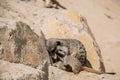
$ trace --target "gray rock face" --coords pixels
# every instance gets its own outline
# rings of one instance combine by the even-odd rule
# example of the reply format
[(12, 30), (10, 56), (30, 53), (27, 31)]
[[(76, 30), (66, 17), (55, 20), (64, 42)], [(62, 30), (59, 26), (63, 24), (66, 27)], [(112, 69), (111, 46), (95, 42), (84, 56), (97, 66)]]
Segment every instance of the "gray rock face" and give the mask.
[(18, 64), (12, 63), (5, 61), (0, 60), (0, 80), (40, 80), (41, 79), (42, 80), (41, 74), (43, 74), (45, 73), (37, 69), (35, 69), (29, 66), (26, 66), (22, 64)]
[(96, 80), (94, 79), (99, 80), (119, 80), (119, 77), (118, 77), (120, 74), (120, 73), (119, 73), (115, 75), (104, 74), (100, 75), (95, 74), (83, 71), (78, 74), (76, 74), (64, 71), (65, 70), (61, 70), (55, 67), (51, 66), (49, 68), (49, 80)]
[(34, 32), (32, 31), (28, 25), (22, 22), (16, 22), (15, 28), (13, 29), (7, 28), (10, 26), (6, 27), (0, 28), (0, 57), (1, 60), (5, 60), (11, 62), (17, 63), (21, 63), (27, 65), (28, 65), (34, 68), (37, 68), (45, 72), (42, 77), (47, 79), (48, 70), (49, 60), (50, 62), (49, 57), (49, 56), (47, 51), (45, 47), (45, 39), (43, 35), (42, 34), (41, 32), (41, 36), (39, 36)]

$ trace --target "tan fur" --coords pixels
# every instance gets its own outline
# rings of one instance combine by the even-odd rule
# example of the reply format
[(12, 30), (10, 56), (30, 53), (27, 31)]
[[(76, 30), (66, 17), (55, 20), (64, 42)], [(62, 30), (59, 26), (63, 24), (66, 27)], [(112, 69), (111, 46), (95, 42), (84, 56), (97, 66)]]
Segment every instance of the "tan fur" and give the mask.
[(72, 49), (71, 53), (72, 52), (71, 54), (69, 55), (74, 56), (77, 54), (77, 50), (76, 49)]

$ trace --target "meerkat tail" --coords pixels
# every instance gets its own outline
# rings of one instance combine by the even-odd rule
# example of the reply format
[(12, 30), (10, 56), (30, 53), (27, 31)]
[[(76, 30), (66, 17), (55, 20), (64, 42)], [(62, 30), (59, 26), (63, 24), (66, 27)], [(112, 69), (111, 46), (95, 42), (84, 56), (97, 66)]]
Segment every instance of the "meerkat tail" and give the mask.
[(111, 72), (102, 72), (88, 67), (83, 66), (85, 67), (82, 67), (82, 69), (88, 72), (95, 73), (100, 75), (101, 74), (109, 74), (113, 75), (117, 73)]
[(103, 72), (99, 71), (96, 70), (88, 67), (83, 66), (85, 67), (82, 67), (83, 70), (89, 72), (99, 74), (103, 74)]

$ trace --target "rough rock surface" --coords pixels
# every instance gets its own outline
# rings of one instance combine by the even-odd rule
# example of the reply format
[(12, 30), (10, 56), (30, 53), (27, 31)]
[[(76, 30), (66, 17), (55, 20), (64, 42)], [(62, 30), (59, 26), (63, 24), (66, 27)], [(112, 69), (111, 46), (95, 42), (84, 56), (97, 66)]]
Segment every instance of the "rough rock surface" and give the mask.
[(48, 76), (47, 73), (48, 73), (47, 69), (49, 65), (50, 62), (48, 53), (45, 46), (45, 39), (43, 35), (42, 34), (41, 32), (41, 36), (39, 36), (34, 32), (32, 31), (28, 25), (22, 22), (17, 22), (14, 24), (16, 24), (14, 28), (7, 28), (10, 26), (6, 27), (4, 25), (1, 29), (0, 27), (0, 38), (1, 36), (0, 41), (0, 59), (3, 60), (10, 61), (8, 62), (20, 63), (31, 66), (32, 67), (40, 69), (40, 70), (45, 72), (46, 73), (42, 75)]
[(78, 74), (76, 74), (68, 72), (63, 71), (55, 67), (51, 66), (49, 68), (49, 80), (119, 80), (120, 78), (118, 77), (120, 74), (120, 73), (119, 73), (115, 75), (103, 74), (99, 75), (87, 72), (83, 71)]
[(40, 65), (47, 63), (45, 62), (49, 62), (49, 58), (48, 54), (46, 50), (45, 43), (45, 39), (43, 35), (39, 36), (34, 32), (32, 31), (28, 25), (22, 22), (16, 22), (15, 29), (11, 29), (6, 27), (0, 28), (0, 35), (1, 39), (0, 37), (1, 49), (0, 58), (4, 60), (6, 60), (10, 62), (23, 63), (29, 65), (31, 65), (33, 67), (38, 67), (40, 63)]
[(35, 69), (29, 66), (26, 66), (22, 64), (18, 64), (12, 63), (5, 61), (0, 60), (0, 80), (40, 80), (41, 79), (42, 80), (41, 74), (43, 74), (45, 73), (37, 69)]

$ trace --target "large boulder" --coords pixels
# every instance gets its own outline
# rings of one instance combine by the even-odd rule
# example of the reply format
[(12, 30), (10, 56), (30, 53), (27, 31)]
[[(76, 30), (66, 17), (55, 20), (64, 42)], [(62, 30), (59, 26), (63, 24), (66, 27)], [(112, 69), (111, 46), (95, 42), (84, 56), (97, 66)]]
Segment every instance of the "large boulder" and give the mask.
[(86, 49), (87, 53), (87, 58), (90, 62), (91, 63), (93, 68), (97, 70), (103, 71), (103, 72), (105, 71), (104, 64), (102, 59), (101, 52), (97, 43), (96, 42), (96, 41), (91, 31), (87, 22), (86, 18), (80, 15), (77, 11), (73, 10), (69, 10), (71, 11), (56, 12), (58, 11), (48, 12), (46, 10), (46, 13), (44, 13), (49, 15), (44, 15), (45, 19), (41, 20), (43, 21), (42, 24), (42, 28), (41, 28), (47, 39), (48, 38), (67, 38), (76, 39), (82, 42), (84, 45)]
[(7, 25), (1, 26), (0, 31), (0, 58), (1, 60), (5, 60), (10, 62), (19, 63), (23, 64), (28, 65), (34, 68), (40, 69), (40, 70), (45, 72), (44, 77), (44, 78), (48, 78), (45, 76), (49, 76), (47, 75), (48, 73), (48, 67), (50, 62), (48, 53), (45, 46), (45, 40), (44, 36), (42, 32), (39, 34), (42, 34), (38, 36), (28, 25), (22, 22), (18, 21), (19, 22), (15, 22), (15, 25), (11, 27), (12, 26), (5, 26)]

